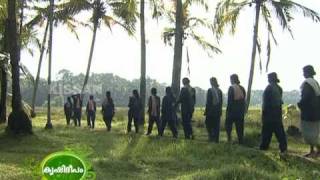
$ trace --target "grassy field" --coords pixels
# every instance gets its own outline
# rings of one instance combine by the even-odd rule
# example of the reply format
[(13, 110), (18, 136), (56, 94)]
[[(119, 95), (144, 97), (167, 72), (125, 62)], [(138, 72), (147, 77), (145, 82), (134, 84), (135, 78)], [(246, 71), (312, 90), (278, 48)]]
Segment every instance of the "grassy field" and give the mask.
[[(280, 155), (277, 147), (278, 145), (274, 137), (269, 151), (259, 151), (257, 148), (259, 144), (261, 127), (260, 120), (260, 110), (252, 109), (246, 118), (245, 135), (245, 143), (242, 147), (234, 143), (227, 143), (224, 128), (221, 129), (221, 144), (209, 143), (204, 125), (203, 111), (199, 108), (195, 114), (193, 126), (195, 130), (196, 140), (183, 140), (183, 130), (179, 128), (179, 139), (173, 139), (170, 131), (166, 130), (164, 137), (157, 137), (155, 127), (152, 136), (145, 136), (143, 132), (139, 134), (126, 134), (126, 109), (119, 109), (113, 123), (112, 132), (107, 132), (100, 114), (97, 117), (97, 128), (93, 131), (85, 127), (66, 127), (64, 118), (61, 109), (54, 109), (52, 117), (54, 130), (44, 130), (46, 115), (42, 112), (38, 113), (37, 118), (33, 119), (34, 135), (23, 137), (9, 137), (4, 134), (5, 125), (0, 125), (0, 179), (6, 180), (15, 179), (40, 179), (39, 165), (43, 158), (49, 154), (57, 151), (68, 150), (83, 154), (92, 165), (98, 179), (215, 179), (224, 180), (255, 179), (259, 180), (268, 179), (302, 179), (311, 180), (320, 179), (320, 161), (316, 159), (306, 159), (299, 156), (308, 152), (308, 148), (299, 137), (288, 137), (289, 143), (289, 153), (285, 155)], [(292, 123), (298, 123), (298, 114), (295, 114)], [(86, 125), (84, 118), (81, 124)]]

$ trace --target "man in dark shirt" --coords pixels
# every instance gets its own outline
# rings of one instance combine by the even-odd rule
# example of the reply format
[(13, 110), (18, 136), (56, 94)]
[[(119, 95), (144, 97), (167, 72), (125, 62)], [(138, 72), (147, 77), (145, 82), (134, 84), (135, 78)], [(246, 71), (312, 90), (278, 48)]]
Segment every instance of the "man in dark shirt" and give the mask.
[[(307, 157), (312, 157), (320, 155), (320, 141), (319, 137), (320, 129), (320, 87), (318, 83), (314, 78), (316, 74), (315, 70), (314, 70), (313, 66), (309, 65), (303, 68), (303, 73), (306, 80), (302, 83), (301, 90), (301, 99), (298, 105), (301, 111), (301, 128), (302, 134), (306, 143), (310, 145), (310, 153), (306, 154)], [(314, 147), (318, 148), (316, 153)]]
[(94, 129), (95, 125), (96, 109), (96, 102), (94, 100), (92, 95), (90, 95), (89, 100), (87, 104), (86, 109), (87, 117), (88, 127)]
[(106, 97), (102, 104), (102, 111), (103, 119), (106, 125), (108, 131), (110, 131), (112, 126), (111, 123), (112, 125), (112, 119), (115, 113), (115, 110), (113, 100), (111, 97), (111, 95), (110, 91), (107, 91), (106, 93)]
[(131, 132), (132, 119), (134, 121), (135, 131), (137, 134), (139, 130), (139, 123), (141, 116), (142, 103), (137, 89), (133, 90), (132, 95), (129, 99), (129, 101), (128, 108), (129, 106), (128, 115), (128, 120), (127, 131), (128, 133)]
[(185, 137), (185, 139), (192, 139), (194, 138), (193, 133), (191, 121), (193, 112), (194, 112), (195, 100), (196, 102), (195, 95), (195, 89), (190, 86), (190, 80), (187, 78), (183, 78), (182, 82), (184, 86), (181, 90), (179, 98), (177, 102), (178, 104), (181, 103), (181, 111), (182, 121)]
[(82, 108), (82, 101), (80, 95), (81, 94), (77, 94), (72, 96), (74, 102), (73, 105), (73, 110), (74, 120), (75, 126), (79, 126), (80, 128), (81, 124)]
[(219, 86), (216, 78), (212, 77), (210, 80), (210, 85), (211, 83), (212, 88), (208, 89), (207, 96), (205, 112), (206, 119), (205, 120), (206, 127), (208, 132), (209, 140), (210, 141), (219, 142), (220, 124), (220, 120), (222, 113), (222, 102), (223, 104), (222, 92), (219, 88)]
[(70, 125), (70, 120), (72, 116), (72, 110), (73, 112), (72, 108), (72, 104), (70, 96), (69, 98), (68, 96), (67, 101), (64, 105), (64, 111), (66, 119), (67, 125)]
[(244, 124), (244, 120), (246, 101), (245, 102), (246, 93), (244, 88), (240, 85), (240, 81), (239, 80), (238, 75), (234, 74), (230, 76), (231, 85), (228, 91), (228, 101), (226, 113), (226, 118), (225, 127), (227, 134), (228, 138), (228, 142), (231, 142), (231, 135), (233, 123), (235, 123), (238, 140), (239, 144), (243, 144)]
[(174, 138), (176, 138), (178, 137), (178, 133), (176, 125), (176, 112), (175, 105), (176, 101), (171, 89), (171, 87), (167, 87), (166, 90), (166, 95), (163, 97), (161, 111), (162, 124), (160, 130), (160, 136), (163, 136), (164, 131), (167, 124), (167, 122), (172, 132)]
[(268, 80), (269, 84), (266, 88), (263, 94), (262, 117), (262, 133), (261, 131), (262, 137), (260, 147), (261, 150), (267, 150), (269, 146), (272, 136), (273, 132), (275, 135), (279, 143), (279, 148), (282, 153), (287, 151), (287, 140), (282, 121), (282, 103), (283, 105), (282, 96), (282, 92), (283, 94), (282, 88), (277, 84), (281, 81), (278, 78), (276, 73), (270, 73), (268, 76)]
[(161, 97), (157, 96), (157, 90), (156, 88), (152, 88), (151, 91), (151, 96), (149, 97), (148, 104), (148, 109), (149, 121), (148, 130), (146, 135), (150, 135), (152, 132), (154, 122), (156, 124), (158, 131), (158, 135), (160, 135), (160, 125), (161, 127), (160, 118), (160, 98)]

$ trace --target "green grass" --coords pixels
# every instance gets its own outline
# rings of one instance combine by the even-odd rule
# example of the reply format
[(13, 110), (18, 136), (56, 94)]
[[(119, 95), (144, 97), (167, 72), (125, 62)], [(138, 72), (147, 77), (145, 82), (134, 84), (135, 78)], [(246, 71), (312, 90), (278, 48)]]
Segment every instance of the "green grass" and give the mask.
[[(53, 130), (44, 130), (46, 115), (43, 111), (38, 114), (37, 118), (33, 119), (33, 125), (34, 135), (25, 137), (9, 137), (4, 134), (5, 125), (0, 125), (0, 179), (8, 180), (13, 179), (40, 179), (39, 165), (43, 158), (53, 152), (64, 150), (71, 150), (86, 156), (87, 160), (92, 164), (98, 179), (215, 179), (219, 180), (246, 179), (305, 179), (309, 180), (320, 179), (320, 161), (307, 159), (299, 157), (308, 151), (308, 146), (304, 144), (301, 138), (289, 137), (289, 154), (282, 156), (278, 153), (277, 143), (274, 138), (269, 151), (257, 151), (260, 138), (260, 110), (251, 110), (246, 119), (245, 138), (245, 145), (241, 146), (234, 143), (226, 143), (225, 129), (221, 129), (221, 144), (207, 143), (207, 136), (203, 121), (202, 111), (198, 109), (194, 116), (195, 120), (193, 126), (195, 130), (196, 140), (183, 140), (183, 129), (179, 129), (179, 139), (173, 139), (167, 129), (164, 137), (158, 138), (154, 127), (153, 135), (148, 137), (142, 134), (126, 134), (126, 109), (118, 109), (117, 115), (114, 120), (112, 132), (107, 132), (98, 112), (97, 127), (93, 132), (85, 127), (66, 127), (64, 118), (61, 109), (54, 109), (52, 116), (54, 128)], [(81, 125), (87, 125), (84, 118)], [(294, 117), (294, 123), (299, 119)]]

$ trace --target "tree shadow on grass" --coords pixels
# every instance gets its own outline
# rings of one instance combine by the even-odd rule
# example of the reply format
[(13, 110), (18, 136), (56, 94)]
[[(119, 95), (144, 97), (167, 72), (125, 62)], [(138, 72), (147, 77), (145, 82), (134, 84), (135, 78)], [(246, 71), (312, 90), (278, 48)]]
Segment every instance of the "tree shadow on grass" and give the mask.
[[(280, 172), (280, 167), (278, 163), (260, 151), (250, 149), (236, 145), (226, 144), (223, 143), (219, 144), (201, 143), (193, 141), (187, 141), (184, 146), (182, 152), (174, 152), (170, 153), (165, 157), (160, 158), (154, 157), (154, 163), (149, 163), (149, 165), (153, 167), (153, 173), (155, 177), (160, 177), (165, 179), (170, 178), (174, 178), (179, 179), (183, 176), (180, 175), (186, 175), (194, 173), (200, 171), (207, 171), (211, 169), (228, 171), (233, 172), (234, 167), (241, 168), (240, 170), (235, 172), (241, 172), (237, 174), (244, 173), (244, 169), (248, 169), (248, 174), (252, 173), (251, 169), (261, 169), (266, 171), (270, 173)], [(257, 173), (255, 177), (260, 177), (261, 173)]]
[[(120, 142), (115, 141), (109, 145), (114, 146), (118, 146), (120, 152), (116, 152), (116, 156), (109, 152), (106, 153), (110, 156), (106, 156), (105, 152), (100, 151), (100, 156), (93, 162), (94, 168), (98, 169), (97, 174), (97, 179), (109, 179), (113, 178), (120, 179), (134, 179), (142, 172), (143, 168), (136, 158), (136, 153), (139, 153), (139, 149), (144, 147), (144, 141), (141, 141), (141, 134), (123, 134), (119, 131), (113, 131), (111, 137), (117, 140), (121, 139)], [(97, 158), (97, 152), (99, 155), (99, 152), (95, 151), (95, 155)], [(111, 150), (115, 149), (111, 147), (107, 148)]]

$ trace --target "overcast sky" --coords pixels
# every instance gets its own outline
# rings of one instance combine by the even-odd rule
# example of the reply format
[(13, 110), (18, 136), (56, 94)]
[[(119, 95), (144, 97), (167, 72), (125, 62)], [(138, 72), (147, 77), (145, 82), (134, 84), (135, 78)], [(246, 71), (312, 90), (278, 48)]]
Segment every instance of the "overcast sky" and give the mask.
[[(198, 86), (205, 89), (209, 88), (209, 78), (213, 76), (217, 77), (222, 90), (226, 91), (229, 84), (229, 76), (233, 73), (239, 74), (241, 83), (246, 87), (247, 85), (251, 53), (254, 16), (254, 7), (245, 10), (240, 17), (238, 23), (237, 32), (234, 37), (226, 33), (218, 45), (213, 37), (212, 33), (201, 34), (208, 40), (213, 43), (223, 51), (223, 53), (209, 58), (204, 51), (192, 41), (184, 43), (189, 48), (191, 75), (190, 77), (192, 86)], [(320, 75), (320, 50), (319, 46), (320, 38), (320, 23), (316, 24), (309, 19), (304, 18), (302, 14), (298, 12), (294, 14), (295, 19), (291, 24), (294, 35), (294, 40), (278, 26), (278, 22), (274, 21), (275, 32), (278, 42), (278, 46), (273, 45), (271, 61), (269, 72), (277, 72), (281, 81), (281, 86), (286, 90), (299, 89), (300, 85), (303, 80), (302, 73), (302, 67), (309, 64), (313, 64), (316, 70)], [(135, 37), (129, 37), (124, 31), (119, 28), (115, 27), (111, 33), (107, 28), (103, 27), (98, 31), (95, 49), (91, 68), (91, 72), (100, 73), (111, 73), (130, 80), (135, 79), (140, 77), (140, 47), (139, 24), (137, 24), (137, 31)], [(87, 65), (92, 34), (91, 30), (87, 28), (78, 28), (80, 42), (64, 27), (59, 27), (54, 30), (53, 49), (53, 67), (52, 71), (55, 78), (60, 69), (67, 69), (76, 74), (81, 73), (85, 73)], [(173, 58), (173, 47), (164, 45), (161, 34), (166, 23), (163, 19), (158, 23), (150, 18), (151, 14), (146, 11), (147, 61), (147, 76), (160, 82), (170, 84), (171, 82)], [(26, 52), (22, 52), (22, 61), (30, 70), (34, 75), (36, 74), (39, 55), (37, 51), (33, 57)], [(266, 85), (266, 73), (264, 69), (261, 74), (257, 63), (253, 89), (263, 89)], [(317, 0), (295, 0), (298, 2), (319, 12), (320, 12), (320, 2)], [(187, 75), (187, 67), (185, 49), (184, 50), (182, 72), (182, 77)], [(41, 73), (41, 77), (47, 78), (47, 61), (45, 59)], [(215, 0), (211, 5), (210, 13), (205, 15), (213, 21)], [(262, 45), (266, 36), (264, 32), (265, 26), (261, 24), (260, 29), (262, 40)], [(204, 14), (204, 12), (195, 7), (192, 11), (193, 15)], [(264, 65), (266, 60), (265, 51), (263, 51), (262, 58)], [(90, 17), (82, 14), (81, 19), (85, 21)], [(320, 76), (315, 77), (320, 80)]]

